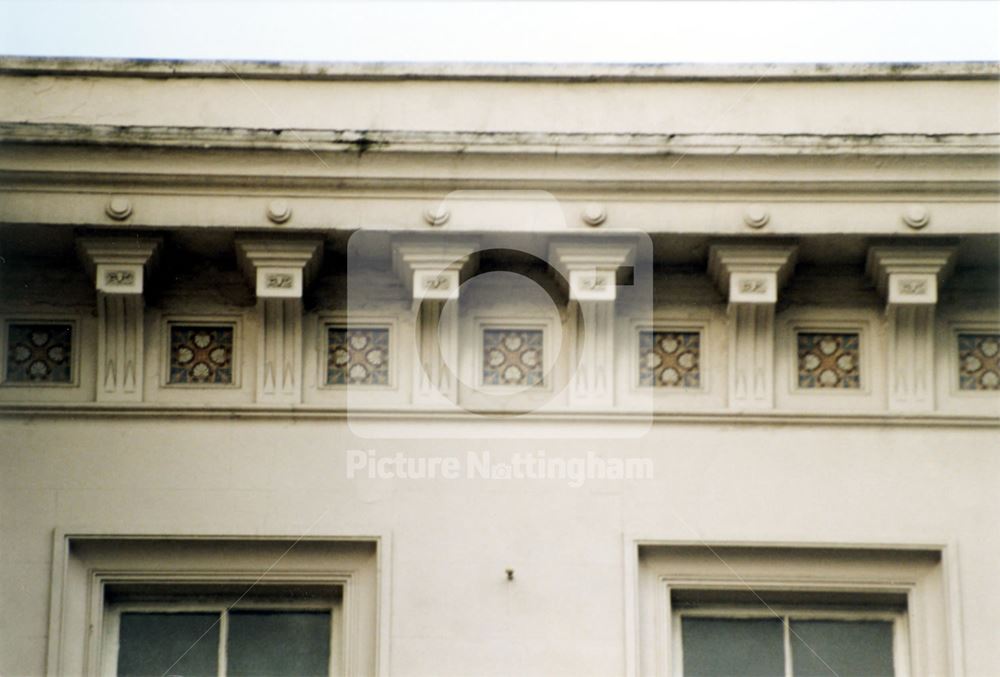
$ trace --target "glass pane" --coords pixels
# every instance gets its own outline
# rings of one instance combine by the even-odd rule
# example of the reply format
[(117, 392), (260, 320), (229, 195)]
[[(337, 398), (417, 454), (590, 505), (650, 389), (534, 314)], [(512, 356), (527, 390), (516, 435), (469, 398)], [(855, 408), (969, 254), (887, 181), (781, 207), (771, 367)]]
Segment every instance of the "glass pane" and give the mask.
[(227, 672), (232, 677), (324, 676), (328, 674), (330, 651), (330, 612), (303, 612), (231, 611), (229, 618)]
[(119, 633), (118, 676), (123, 677), (161, 677), (166, 674), (188, 677), (201, 676), (216, 677), (219, 643), (218, 613), (121, 613)]
[(784, 677), (783, 625), (781, 619), (728, 619), (687, 617), (682, 619), (683, 674), (687, 677)]
[(893, 657), (893, 632), (892, 623), (887, 621), (791, 621), (793, 668), (795, 677), (828, 677), (835, 674), (841, 677), (890, 677), (894, 674)]

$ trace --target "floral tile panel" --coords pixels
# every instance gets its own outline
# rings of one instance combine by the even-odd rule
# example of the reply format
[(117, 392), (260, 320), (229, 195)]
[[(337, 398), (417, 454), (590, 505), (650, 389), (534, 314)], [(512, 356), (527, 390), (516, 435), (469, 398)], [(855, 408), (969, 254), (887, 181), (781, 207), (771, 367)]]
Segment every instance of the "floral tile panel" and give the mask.
[(330, 326), (327, 331), (327, 385), (389, 385), (389, 328), (353, 328)]
[(6, 383), (49, 384), (72, 383), (72, 324), (66, 323), (12, 322), (8, 323), (6, 374)]

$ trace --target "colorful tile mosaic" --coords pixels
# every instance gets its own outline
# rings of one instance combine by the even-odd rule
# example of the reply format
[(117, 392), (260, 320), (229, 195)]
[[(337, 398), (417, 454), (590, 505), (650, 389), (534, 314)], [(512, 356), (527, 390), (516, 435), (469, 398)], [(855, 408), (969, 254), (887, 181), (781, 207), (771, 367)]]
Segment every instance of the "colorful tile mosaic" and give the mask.
[(194, 325), (172, 324), (170, 328), (170, 343), (169, 384), (201, 385), (229, 385), (234, 383), (234, 340), (235, 328), (231, 325)]
[(639, 332), (639, 385), (645, 387), (694, 388), (700, 387), (700, 332), (661, 331), (645, 330)]
[(531, 386), (542, 385), (544, 381), (543, 349), (544, 343), (544, 332), (540, 329), (484, 329), (483, 334), (483, 384), (505, 386)]
[(799, 332), (797, 336), (798, 354), (798, 387), (808, 389), (859, 389), (861, 385), (860, 378), (860, 338), (858, 333), (823, 333)]
[(8, 326), (6, 374), (5, 383), (34, 383), (45, 384), (72, 383), (72, 325), (67, 323), (10, 322)]
[(327, 385), (389, 385), (389, 369), (390, 349), (388, 328), (351, 328), (330, 326), (327, 335)]
[(960, 333), (958, 337), (959, 359), (959, 386), (960, 390), (977, 391), (1000, 390), (1000, 333)]

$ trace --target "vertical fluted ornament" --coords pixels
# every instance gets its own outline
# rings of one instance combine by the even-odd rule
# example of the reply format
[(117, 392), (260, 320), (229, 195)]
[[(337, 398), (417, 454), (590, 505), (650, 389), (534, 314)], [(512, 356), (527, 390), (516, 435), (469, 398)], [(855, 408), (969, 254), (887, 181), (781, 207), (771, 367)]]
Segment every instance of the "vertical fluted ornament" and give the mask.
[(142, 401), (143, 329), (144, 304), (142, 295), (109, 294), (98, 291), (98, 401)]
[(258, 303), (258, 315), (261, 327), (259, 332), (258, 349), (261, 356), (261, 368), (258, 374), (257, 400), (290, 403), (301, 401), (302, 351), (302, 304), (299, 299), (259, 298)]

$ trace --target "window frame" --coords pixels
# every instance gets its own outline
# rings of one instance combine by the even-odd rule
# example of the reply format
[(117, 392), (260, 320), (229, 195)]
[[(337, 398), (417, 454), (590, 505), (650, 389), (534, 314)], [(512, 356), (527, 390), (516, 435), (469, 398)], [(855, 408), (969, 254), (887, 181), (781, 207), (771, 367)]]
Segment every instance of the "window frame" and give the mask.
[(218, 677), (227, 676), (228, 653), (226, 644), (228, 637), (228, 617), (230, 611), (261, 610), (277, 612), (311, 610), (330, 610), (330, 625), (328, 675), (334, 677), (344, 674), (343, 657), (343, 613), (340, 599), (331, 594), (323, 601), (296, 600), (280, 601), (239, 600), (238, 604), (227, 604), (221, 600), (209, 601), (193, 593), (189, 599), (173, 599), (169, 601), (125, 601), (108, 603), (104, 607), (101, 665), (101, 674), (110, 677), (117, 675), (117, 663), (119, 652), (119, 638), (120, 620), (122, 613), (158, 613), (219, 612)]
[(683, 644), (682, 621), (685, 617), (731, 619), (764, 619), (779, 618), (783, 627), (783, 648), (785, 664), (784, 677), (795, 677), (792, 668), (792, 658), (790, 638), (790, 622), (802, 620), (871, 621), (887, 621), (893, 624), (893, 664), (895, 677), (909, 677), (909, 637), (906, 611), (901, 610), (845, 608), (850, 605), (837, 605), (838, 608), (823, 608), (813, 604), (769, 604), (764, 608), (735, 604), (706, 604), (684, 609), (671, 609), (671, 620), (672, 674), (683, 677)]
[(47, 657), (47, 676), (54, 677), (65, 674), (102, 675), (105, 610), (109, 585), (123, 587), (152, 585), (172, 596), (190, 589), (235, 585), (315, 586), (339, 588), (342, 613), (340, 648), (343, 675), (388, 675), (388, 663), (391, 556), (390, 536), (386, 533), (315, 537), (294, 533), (266, 535), (220, 536), (213, 534), (164, 535), (158, 531), (124, 533), (99, 529), (66, 531), (57, 527), (54, 534)]
[(954, 544), (844, 543), (814, 543), (664, 540), (627, 534), (624, 540), (626, 601), (626, 676), (678, 677), (673, 660), (673, 592), (712, 591), (754, 591), (802, 596), (804, 604), (809, 598), (821, 600), (813, 605), (824, 606), (823, 594), (852, 606), (888, 595), (906, 600), (908, 668), (913, 674), (962, 674), (963, 662), (960, 596)]

